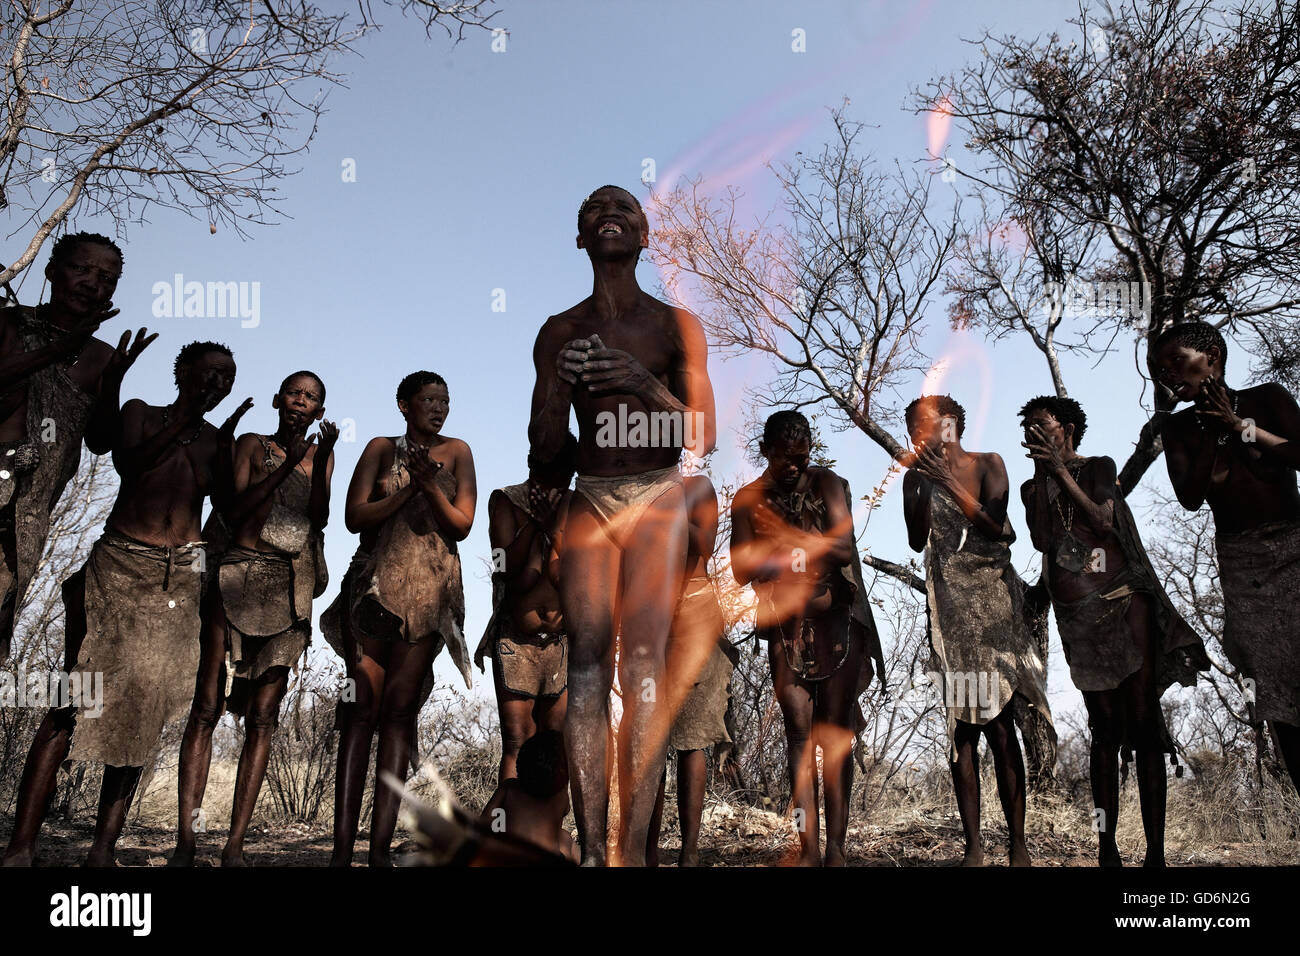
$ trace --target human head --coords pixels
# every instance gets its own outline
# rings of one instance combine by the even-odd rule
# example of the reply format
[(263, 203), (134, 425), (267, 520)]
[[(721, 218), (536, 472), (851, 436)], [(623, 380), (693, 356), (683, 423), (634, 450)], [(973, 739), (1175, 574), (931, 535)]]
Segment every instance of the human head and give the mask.
[(445, 379), (437, 373), (422, 370), (410, 374), (403, 378), (399, 384), (396, 397), (399, 410), (410, 425), (436, 434), (444, 424), (449, 411), (449, 392)]
[(649, 227), (647, 219), (640, 203), (634, 195), (621, 187), (607, 185), (598, 188), (588, 195), (580, 205), (577, 223), (578, 227), (577, 248), (585, 249), (592, 258), (616, 258), (630, 254), (639, 258), (640, 250), (648, 246)]
[(518, 781), (524, 792), (535, 799), (544, 800), (551, 798), (568, 786), (568, 771), (562, 733), (555, 730), (541, 730), (524, 742), (518, 753), (516, 767)]
[(210, 393), (204, 411), (214, 409), (231, 391), (235, 379), (236, 367), (230, 348), (219, 343), (207, 341), (194, 341), (182, 347), (174, 363), (174, 376), (179, 393), (186, 394)]
[(542, 487), (556, 489), (567, 489), (577, 469), (578, 453), (578, 441), (571, 431), (566, 434), (563, 444), (555, 456), (550, 461), (540, 461), (531, 449), (527, 458), (530, 479)]
[(1035, 424), (1056, 447), (1066, 447), (1076, 451), (1086, 430), (1086, 415), (1078, 402), (1067, 397), (1040, 396), (1031, 399), (1022, 407), (1019, 413), (1028, 438), (1028, 428)]
[(1192, 321), (1174, 325), (1162, 332), (1153, 343), (1150, 350), (1150, 364), (1153, 378), (1172, 392), (1178, 401), (1190, 401), (1196, 398), (1207, 380), (1222, 380), (1226, 366), (1227, 344), (1221, 333), (1213, 326), (1206, 322)]
[(121, 275), (124, 261), (121, 249), (108, 237), (94, 233), (78, 232), (63, 235), (53, 246), (50, 259), (45, 268), (45, 276), (51, 285), (50, 296), (52, 304), (78, 318), (89, 317), (110, 307), (111, 299)]
[(273, 407), (279, 411), (281, 426), (305, 428), (312, 422), (320, 420), (324, 415), (325, 385), (318, 375), (308, 370), (302, 370), (291, 374), (284, 379), (272, 402)]
[(965, 409), (950, 396), (945, 394), (921, 396), (909, 403), (905, 410), (905, 423), (911, 440), (915, 446), (937, 446), (942, 443), (959, 441), (964, 433), (965, 421)]
[(795, 487), (808, 467), (812, 441), (810, 424), (805, 416), (794, 410), (784, 410), (773, 413), (766, 421), (759, 445), (760, 454), (768, 461), (767, 475), (778, 485), (789, 488)]

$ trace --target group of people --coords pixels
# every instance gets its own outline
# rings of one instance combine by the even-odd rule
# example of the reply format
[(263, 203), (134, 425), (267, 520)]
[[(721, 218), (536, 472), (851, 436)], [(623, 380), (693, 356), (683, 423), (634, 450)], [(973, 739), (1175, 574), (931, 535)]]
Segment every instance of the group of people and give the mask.
[[(361, 542), (319, 626), (343, 661), (332, 865), (351, 865), (374, 738), (378, 736), (368, 862), (388, 866), (401, 795), (394, 786), (417, 759), (416, 717), (432, 689), (432, 663), (444, 645), (466, 681), (491, 658), (503, 740), (497, 790), (446, 859), (451, 862), (657, 863), (667, 750), (676, 750), (682, 865), (696, 864), (709, 750), (732, 742), (728, 685), (737, 657), (709, 567), (718, 549), (719, 502), (711, 481), (681, 464), (712, 452), (717, 432), (704, 333), (698, 319), (641, 291), (634, 273), (649, 225), (631, 193), (605, 185), (580, 204), (576, 242), (593, 264), (593, 295), (547, 320), (537, 336), (526, 478), (489, 496), (493, 613), (474, 655), (465, 641), (460, 552), (476, 515), (477, 485), (470, 445), (442, 432), (450, 410), (447, 381), (430, 371), (407, 374), (395, 392), (404, 432), (367, 443), (348, 486), (343, 520)], [(0, 651), (6, 657), (15, 619), (49, 534), (49, 515), (79, 463), (81, 446), (113, 457), (121, 490), (84, 567), (64, 582), (66, 672), (103, 673), (102, 714), (55, 706), (39, 727), (25, 766), (5, 864), (30, 865), (60, 765), (69, 757), (106, 765), (89, 865), (110, 865), (136, 786), (168, 720), (190, 708), (180, 753), (176, 865), (192, 864), (206, 821), (203, 805), (215, 725), (226, 709), (243, 717), (245, 731), (222, 865), (239, 865), (291, 671), (311, 642), (311, 606), (329, 582), (322, 551), (338, 430), (324, 418), (326, 385), (313, 371), (292, 372), (274, 394), (275, 430), (235, 435), (250, 398), (217, 428), (203, 417), (231, 393), (236, 370), (229, 348), (211, 341), (186, 344), (175, 360), (176, 399), (164, 407), (119, 399), (124, 374), (156, 336), (142, 329), (111, 347), (97, 339), (124, 262), (108, 238), (81, 232), (58, 240), (47, 268), (49, 304), (5, 309), (0, 347), (0, 532), (3, 549)], [(1108, 457), (1078, 454), (1088, 421), (1077, 402), (1057, 396), (1033, 398), (1019, 411), (1034, 476), (1020, 488), (1031, 539), (1045, 559), (1041, 584), (1030, 589), (1011, 566), (1010, 482), (1001, 456), (964, 449), (965, 411), (950, 395), (927, 396), (908, 405), (903, 505), (910, 546), (924, 554), (932, 676), (941, 695), (968, 865), (981, 865), (979, 738), (988, 740), (1009, 835), (1009, 863), (1026, 866), (1025, 771), (1014, 720), (1026, 708), (1050, 721), (1044, 663), (1032, 625), (1039, 591), (1051, 598), (1072, 680), (1083, 694), (1092, 731), (1091, 776), (1101, 865), (1118, 865), (1119, 759), (1134, 751), (1149, 866), (1164, 864), (1165, 754), (1176, 754), (1159, 705), (1163, 690), (1210, 667), (1201, 637), (1178, 615), (1148, 558)], [(729, 563), (736, 583), (753, 587), (755, 635), (765, 643), (785, 733), (797, 865), (844, 865), (856, 740), (866, 724), (858, 701), (885, 665), (863, 578), (847, 480), (810, 460), (814, 438), (805, 416), (787, 409), (769, 416), (758, 445), (767, 467), (731, 501)], [(1225, 610), (1224, 651), (1253, 687), (1252, 718), (1270, 723), (1293, 781), (1300, 776), (1300, 648), (1284, 615), (1285, 595), (1300, 583), (1300, 495), (1296, 487), (1300, 409), (1280, 385), (1230, 390), (1223, 380), (1228, 347), (1213, 326), (1194, 321), (1173, 326), (1151, 347), (1153, 377), (1189, 409), (1170, 416), (1162, 428), (1166, 459), (1181, 504), (1213, 509)], [(577, 846), (561, 825), (573, 802)], [(608, 817), (613, 786), (620, 810), (612, 834)], [(611, 734), (612, 689), (622, 710)]]

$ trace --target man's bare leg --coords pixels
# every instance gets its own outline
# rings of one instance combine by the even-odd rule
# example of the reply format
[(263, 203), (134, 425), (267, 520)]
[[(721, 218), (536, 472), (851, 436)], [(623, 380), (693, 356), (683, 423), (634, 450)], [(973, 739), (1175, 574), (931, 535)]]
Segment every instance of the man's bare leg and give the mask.
[[(376, 765), (376, 780), (385, 769), (402, 781), (406, 779), (421, 701), (420, 692), (426, 676), (431, 670), (438, 643), (436, 638), (427, 637), (414, 644), (395, 642), (392, 647), (384, 684), (379, 729), (379, 741)], [(388, 787), (378, 786), (374, 795), (368, 864), (373, 867), (391, 867), (391, 845), (401, 801), (400, 795)]]
[(516, 764), (519, 751), (523, 744), (538, 731), (538, 727), (534, 720), (535, 699), (514, 693), (505, 688), (499, 668), (494, 661), (493, 670), (502, 740), (502, 753), (499, 765), (497, 787), (481, 813), (490, 817), (493, 811), (501, 807), (504, 800), (503, 782), (517, 776)]
[(214, 586), (205, 603), (203, 618), (204, 624), (200, 660), (195, 692), (181, 746), (178, 773), (178, 811), (177, 842), (168, 866), (192, 866), (196, 853), (197, 830), (201, 827), (202, 804), (211, 762), (213, 733), (224, 708), (225, 669), (224, 665), (226, 619), (219, 594)]
[(1013, 706), (1009, 703), (997, 717), (982, 727), (993, 755), (1000, 800), (1009, 831), (1009, 865), (1014, 866), (1031, 866), (1025, 838), (1026, 789), (1024, 764), (1016, 734), (1013, 717)]
[(565, 531), (567, 541), (561, 564), (561, 599), (569, 640), (568, 703), (564, 734), (573, 801), (583, 866), (605, 866), (607, 859), (607, 835), (609, 784), (609, 696), (613, 682), (615, 618), (622, 554), (606, 536), (585, 498), (575, 494)]
[(3, 866), (31, 866), (35, 857), (36, 841), (56, 788), (58, 770), (70, 750), (73, 727), (73, 713), (66, 710), (49, 710), (38, 728), (24, 765), (20, 783), (14, 827), (3, 860)]
[(815, 783), (816, 769), (813, 735), (814, 699), (807, 686), (798, 680), (786, 661), (784, 648), (779, 640), (768, 641), (769, 660), (774, 684), (774, 694), (782, 711), (787, 747), (787, 768), (796, 828), (799, 835), (800, 851), (797, 861), (798, 866), (820, 866), (822, 862), (819, 843), (820, 831), (819, 810)]
[(682, 847), (678, 865), (682, 867), (698, 867), (698, 848), (703, 806), (706, 789), (708, 763), (706, 750), (677, 751), (677, 791)]
[(855, 741), (858, 710), (856, 690), (862, 655), (866, 651), (861, 641), (854, 639), (851, 644), (849, 655), (833, 675), (821, 683), (815, 703), (814, 741), (821, 747), (823, 762), (822, 778), (824, 790), (826, 825), (825, 866), (846, 866), (845, 842), (847, 834), (854, 767), (852, 752)]
[(665, 771), (661, 776), (656, 800), (647, 835), (645, 866), (649, 868), (657, 868), (659, 864), (659, 844), (661, 835), (663, 810), (665, 804), (666, 782), (666, 766)]
[(329, 865), (335, 867), (350, 867), (357, 833), (373, 734), (378, 722), (384, 684), (388, 648), (372, 641), (366, 643), (360, 661), (354, 664), (356, 654), (350, 623), (343, 614), (342, 632), (349, 679), (353, 682), (355, 700), (340, 704), (343, 721), (340, 736), (336, 770), (334, 825), (334, 846)]
[(966, 846), (962, 865), (976, 867), (984, 865), (984, 855), (980, 831), (980, 786), (978, 748), (981, 732), (978, 725), (957, 721), (953, 735), (956, 760), (950, 763), (958, 807), (964, 833)]
[(1132, 732), (1142, 819), (1147, 848), (1144, 863), (1148, 867), (1165, 867), (1164, 839), (1167, 792), (1167, 776), (1165, 768), (1165, 754), (1159, 728), (1163, 718), (1156, 684), (1158, 655), (1149, 599), (1143, 595), (1135, 595), (1130, 603), (1126, 620), (1143, 653), (1143, 663), (1138, 672), (1127, 678), (1120, 689), (1126, 696), (1125, 718)]
[(88, 867), (114, 867), (115, 849), (143, 771), (143, 767), (113, 767), (105, 766), (100, 798), (92, 844), (84, 865)]
[(243, 855), (243, 844), (265, 776), (273, 736), (277, 726), (280, 705), (287, 690), (289, 668), (278, 666), (269, 669), (259, 679), (252, 691), (245, 716), (245, 739), (238, 766), (229, 834), (221, 855), (222, 867), (235, 867), (247, 865)]
[(1100, 813), (1094, 824), (1098, 827), (1098, 865), (1102, 867), (1120, 867), (1122, 862), (1115, 839), (1119, 817), (1119, 754), (1122, 738), (1122, 717), (1123, 705), (1118, 691), (1083, 692), (1092, 739), (1090, 749), (1090, 781), (1095, 813)]
[[(39, 726), (25, 762), (19, 788), (14, 828), (3, 861), (3, 866), (30, 866), (34, 860), (37, 838), (56, 788), (58, 771), (70, 750), (76, 715), (71, 709), (49, 710)], [(65, 672), (72, 672), (86, 632), (84, 597), (84, 571), (77, 571), (62, 584), (62, 594), (65, 605)]]
[(669, 731), (673, 717), (666, 674), (667, 641), (678, 602), (686, 566), (688, 525), (683, 489), (674, 486), (648, 507), (625, 544), (622, 565), (631, 572), (623, 576), (619, 665), (623, 707), (619, 738), (621, 834), (620, 859), (623, 866), (645, 866), (645, 845), (659, 785), (664, 770)]

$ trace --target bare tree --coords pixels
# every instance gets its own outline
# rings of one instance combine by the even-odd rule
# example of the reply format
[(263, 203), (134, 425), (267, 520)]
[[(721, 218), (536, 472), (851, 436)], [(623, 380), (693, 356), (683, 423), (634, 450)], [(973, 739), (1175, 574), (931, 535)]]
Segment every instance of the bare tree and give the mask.
[(837, 137), (820, 152), (773, 170), (784, 192), (789, 223), (759, 221), (750, 229), (737, 222), (739, 193), (730, 188), (718, 199), (702, 193), (699, 182), (654, 198), (656, 227), (651, 242), (652, 259), (664, 272), (669, 294), (682, 301), (690, 299), (712, 341), (724, 355), (758, 351), (775, 359), (778, 376), (764, 403), (823, 409), (835, 424), (858, 428), (893, 457), (904, 451), (889, 430), (902, 418), (889, 393), (907, 376), (929, 367), (918, 347), (923, 319), (958, 236), (956, 210), (937, 218), (931, 211), (928, 177), (897, 170), (884, 172), (854, 150), (863, 126), (835, 110), (832, 114)]
[[(925, 314), (958, 247), (960, 207), (932, 211), (930, 176), (900, 169), (881, 171), (873, 160), (859, 155), (855, 144), (863, 126), (832, 110), (836, 137), (815, 156), (803, 156), (774, 170), (785, 197), (786, 222), (760, 220), (751, 227), (740, 224), (739, 195), (733, 188), (717, 199), (703, 193), (698, 182), (654, 199), (655, 228), (651, 241), (652, 260), (662, 269), (669, 296), (694, 307), (712, 342), (724, 355), (757, 352), (770, 356), (776, 364), (776, 383), (753, 394), (757, 404), (820, 410), (835, 428), (857, 428), (895, 459), (905, 451), (891, 432), (903, 424), (896, 388), (929, 365), (919, 345)], [(1018, 714), (1036, 784), (1049, 784), (1055, 744), (1049, 723), (1034, 711)], [(914, 566), (866, 554), (863, 562), (919, 591), (926, 589)], [(883, 481), (866, 498), (874, 508), (884, 491)], [(1046, 661), (1045, 618), (1039, 636)]]
[[(1035, 331), (1024, 322), (1047, 283), (1134, 284), (1142, 297), (1140, 312), (1105, 302), (1072, 328), (1072, 347), (1103, 355), (1120, 339), (1131, 341), (1139, 373), (1146, 376), (1149, 343), (1172, 323), (1203, 319), (1257, 345), (1262, 371), (1294, 377), (1300, 346), (1292, 321), (1300, 304), (1300, 157), (1297, 117), (1300, 106), (1300, 10), (1294, 0), (1226, 6), (1216, 0), (1127, 0), (1121, 4), (1080, 5), (1073, 40), (983, 36), (974, 42), (981, 56), (953, 76), (936, 81), (916, 94), (919, 111), (940, 103), (966, 133), (978, 167), (957, 170), (982, 193), (997, 220), (1024, 236), (1034, 263), (1021, 283), (1012, 263), (977, 253), (964, 259), (956, 316), (999, 332), (1018, 327), (1031, 334), (1052, 364), (1057, 341), (1052, 323)], [(1129, 492), (1160, 453), (1159, 425), (1171, 406), (1170, 395), (1156, 388), (1153, 413), (1120, 473), (1123, 490)], [(1064, 389), (1057, 367), (1052, 369), (1058, 392)]]
[[(106, 519), (117, 491), (117, 478), (107, 460), (84, 452), (80, 466), (51, 515), (50, 535), (26, 596), (22, 596), (18, 610), (10, 663), (15, 681), (37, 679), (49, 690), (49, 674), (61, 672), (64, 665), (64, 611), (60, 584), (86, 561), (99, 527)], [(23, 764), (37, 726), (46, 713), (42, 700), (34, 700), (26, 707), (0, 706), (0, 805), (11, 810)], [(53, 803), (56, 809), (68, 814), (81, 799), (89, 783), (84, 765), (63, 781)]]
[[(102, 2), (12, 0), (2, 32), (4, 121), (0, 129), (0, 207), (10, 212), (8, 239), (18, 239), (21, 252), (0, 269), (0, 282), (8, 282), (33, 263), (44, 241), (76, 213), (110, 217), (118, 226), (144, 221), (155, 207), (174, 208), (208, 221), (213, 232), (221, 222), (244, 234), (245, 226), (266, 222), (281, 203), (277, 184), (293, 171), (284, 164), (307, 147), (315, 133), (328, 88), (342, 79), (331, 67), (361, 35), (377, 26), (368, 0), (362, 0), (356, 16), (326, 12), (306, 0), (216, 0), (202, 4), (180, 0), (109, 0)], [(486, 28), (492, 0), (446, 3), (429, 0), (399, 0), (400, 8), (459, 39), (468, 27)]]

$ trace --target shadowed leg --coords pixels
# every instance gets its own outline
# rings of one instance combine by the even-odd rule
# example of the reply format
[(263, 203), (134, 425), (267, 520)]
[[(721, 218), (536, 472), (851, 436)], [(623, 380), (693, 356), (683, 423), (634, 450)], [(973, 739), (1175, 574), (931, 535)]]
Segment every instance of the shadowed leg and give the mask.
[(768, 641), (768, 654), (774, 685), (774, 694), (782, 712), (787, 745), (787, 770), (796, 830), (799, 836), (800, 850), (796, 863), (800, 866), (820, 866), (822, 862), (819, 845), (820, 822), (815, 785), (816, 769), (812, 735), (814, 707), (813, 696), (807, 684), (799, 680), (787, 663), (784, 648), (778, 639)]
[(981, 731), (978, 725), (957, 721), (953, 735), (953, 745), (956, 752), (956, 759), (950, 762), (958, 809), (964, 832), (966, 846), (962, 866), (984, 866), (984, 856), (980, 831), (980, 787), (978, 747)]
[(238, 766), (228, 839), (222, 853), (222, 866), (244, 866), (243, 844), (266, 772), (273, 736), (277, 726), (280, 706), (287, 690), (289, 668), (276, 666), (268, 669), (258, 680), (250, 696), (245, 719), (245, 740)]
[[(3, 861), (4, 866), (30, 866), (34, 859), (38, 834), (56, 788), (58, 770), (70, 750), (76, 715), (71, 709), (51, 710), (46, 714), (39, 726), (25, 762), (19, 787), (14, 827)], [(65, 672), (73, 671), (86, 630), (84, 595), (84, 568), (69, 577), (62, 585), (62, 594), (65, 605)]]
[(380, 781), (380, 772), (386, 770), (405, 782), (421, 703), (420, 694), (425, 678), (430, 672), (439, 641), (436, 637), (427, 637), (414, 644), (393, 642), (384, 684), (381, 710), (369, 857), (369, 866), (391, 866), (390, 849), (401, 799), (400, 795)]
[(1009, 834), (1009, 861), (1011, 866), (1031, 866), (1025, 839), (1026, 788), (1024, 764), (1014, 725), (1013, 706), (1010, 702), (995, 719), (984, 725), (983, 730), (993, 755), (1000, 802), (1007, 822)]
[(622, 555), (605, 534), (585, 498), (575, 494), (565, 530), (566, 545), (561, 561), (561, 601), (569, 639), (568, 702), (564, 732), (575, 818), (584, 866), (605, 866), (607, 859), (607, 835), (610, 761), (609, 746), (610, 730), (609, 697), (613, 681), (616, 598)]
[(389, 648), (380, 642), (367, 642), (358, 661), (355, 640), (347, 614), (342, 614), (342, 634), (348, 676), (355, 700), (339, 702), (341, 722), (336, 771), (334, 822), (334, 846), (329, 866), (350, 867), (357, 833), (372, 740), (378, 721)]
[(176, 845), (168, 866), (188, 866), (193, 864), (196, 852), (197, 833), (206, 828), (202, 806), (212, 756), (212, 736), (224, 709), (226, 621), (219, 588), (212, 586), (204, 602), (201, 653), (194, 695), (180, 750), (178, 774), (178, 820)]

